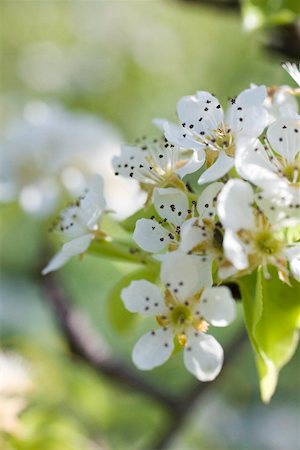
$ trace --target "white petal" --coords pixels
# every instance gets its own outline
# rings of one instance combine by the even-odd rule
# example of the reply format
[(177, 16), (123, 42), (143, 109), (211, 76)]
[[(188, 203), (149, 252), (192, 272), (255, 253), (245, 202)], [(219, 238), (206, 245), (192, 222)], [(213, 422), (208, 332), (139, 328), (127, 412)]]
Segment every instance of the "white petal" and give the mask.
[(188, 371), (190, 371), (195, 377), (201, 381), (210, 381), (216, 378), (222, 368), (223, 360), (223, 349), (213, 336), (202, 334), (204, 333), (189, 333), (187, 344), (184, 350), (184, 363)]
[(114, 156), (112, 160), (112, 164), (116, 175), (121, 175), (127, 177), (135, 178), (136, 172), (139, 171), (140, 165), (144, 166), (148, 168), (150, 166), (145, 159), (143, 152), (140, 148), (135, 146), (123, 145), (121, 149), (121, 156)]
[(136, 222), (133, 238), (138, 245), (144, 250), (149, 252), (156, 253), (166, 248), (167, 245), (172, 241), (169, 236), (167, 230), (154, 220), (150, 219), (141, 219)]
[(99, 174), (95, 174), (91, 180), (90, 187), (90, 192), (92, 192), (97, 198), (97, 203), (99, 207), (103, 210), (104, 210), (106, 206), (106, 202), (104, 196), (104, 182), (103, 177)]
[(220, 151), (217, 159), (211, 167), (210, 167), (202, 173), (198, 181), (199, 184), (203, 184), (218, 180), (219, 179), (225, 175), (234, 165), (234, 158), (227, 156), (225, 152), (221, 151)]
[(168, 360), (172, 353), (174, 348), (173, 336), (172, 332), (168, 329), (163, 329), (161, 328), (154, 331), (148, 333), (141, 337), (135, 346), (133, 350), (132, 357), (134, 363), (139, 369), (144, 370), (149, 370), (161, 365)]
[(255, 223), (252, 205), (253, 201), (253, 193), (251, 185), (244, 181), (236, 179), (230, 179), (221, 191), (218, 198), (218, 204), (217, 209), (220, 220), (225, 228), (231, 228), (232, 230), (249, 229), (255, 229)]
[(185, 96), (180, 99), (177, 105), (177, 111), (180, 121), (184, 125), (187, 130), (191, 129), (193, 133), (200, 134), (203, 130), (206, 134), (219, 127), (223, 120), (223, 111), (217, 99), (209, 93), (204, 91), (198, 91), (195, 96)]
[(202, 167), (205, 161), (206, 157), (204, 150), (200, 149), (194, 151), (193, 156), (189, 159), (187, 163), (175, 171), (182, 179), (185, 175), (190, 174), (195, 172)]
[(238, 270), (230, 263), (227, 261), (225, 265), (219, 267), (218, 272), (218, 277), (223, 280), (228, 278), (236, 274)]
[(285, 253), (288, 259), (290, 265), (290, 269), (294, 278), (298, 281), (300, 282), (300, 244), (296, 244), (296, 245), (290, 247), (285, 250)]
[(106, 205), (104, 196), (103, 187), (103, 178), (99, 175), (95, 175), (91, 181), (91, 186), (86, 195), (80, 201), (80, 214), (86, 225), (91, 230), (97, 222)]
[(163, 126), (165, 136), (168, 141), (185, 149), (201, 149), (204, 145), (196, 140), (192, 133), (188, 130), (181, 126), (176, 125), (170, 122), (164, 121)]
[(257, 107), (261, 106), (264, 102), (267, 96), (267, 91), (266, 86), (263, 85), (252, 88), (250, 88), (246, 89), (239, 94), (233, 106), (237, 111), (240, 106), (244, 109), (246, 109), (250, 107)]
[(295, 80), (295, 81), (300, 87), (300, 65), (297, 66), (295, 63), (285, 62), (287, 63), (282, 64), (283, 69), (287, 71), (291, 77)]
[(216, 213), (216, 203), (218, 194), (224, 185), (223, 183), (219, 182), (215, 182), (206, 187), (201, 194), (198, 199), (197, 204), (197, 210), (201, 218), (208, 218), (213, 219)]
[(191, 218), (183, 223), (181, 227), (180, 238), (180, 244), (179, 248), (184, 252), (190, 252), (194, 247), (202, 242), (207, 240), (207, 235), (205, 231), (200, 227), (204, 227), (203, 222), (197, 218)]
[(238, 270), (242, 270), (248, 268), (248, 259), (247, 252), (245, 247), (234, 232), (234, 231), (230, 229), (226, 229), (225, 232), (223, 242), (224, 253), (226, 257)]
[(180, 226), (185, 219), (188, 213), (189, 206), (187, 196), (181, 191), (177, 189), (173, 188), (156, 188), (153, 195), (153, 199), (156, 210), (162, 218), (167, 219), (167, 221), (176, 226)]
[(131, 312), (137, 312), (143, 315), (148, 316), (157, 315), (165, 313), (166, 308), (162, 294), (161, 290), (155, 285), (146, 280), (137, 280), (132, 282), (128, 287), (123, 289), (121, 293), (121, 297), (123, 301), (126, 308)]
[(71, 257), (70, 257), (66, 255), (61, 251), (59, 251), (50, 261), (44, 269), (42, 270), (42, 274), (45, 275), (53, 271), (55, 271), (59, 269), (68, 262)]
[(194, 255), (187, 255), (179, 250), (165, 254), (162, 261), (161, 270), (161, 280), (179, 301), (184, 301), (189, 297), (198, 291), (202, 287), (211, 286), (212, 282), (211, 269), (211, 265), (202, 261), (202, 258)]
[(223, 327), (228, 325), (235, 319), (236, 315), (236, 307), (234, 299), (233, 300), (230, 290), (226, 287), (222, 286), (220, 287), (206, 288), (202, 294), (201, 299), (199, 305), (196, 309), (204, 318), (214, 326)]
[(293, 163), (297, 154), (300, 150), (300, 119), (282, 118), (270, 125), (267, 131), (267, 137), (270, 143), (274, 150), (286, 159), (289, 163)]
[(267, 112), (263, 106), (263, 104), (267, 96), (266, 86), (260, 86), (253, 88), (247, 89), (240, 93), (240, 94), (235, 101), (230, 107), (227, 112), (226, 117), (227, 122), (235, 134), (241, 134), (250, 137), (257, 137), (262, 133), (268, 122), (268, 116)]
[(274, 93), (272, 97), (267, 97), (264, 103), (265, 106), (268, 111), (270, 117), (269, 122), (271, 123), (280, 118), (281, 117), (295, 117), (298, 112), (298, 104), (295, 96), (291, 94), (289, 86), (280, 86), (278, 90)]
[(231, 116), (227, 118), (233, 132), (236, 138), (242, 136), (250, 138), (254, 138), (260, 136), (268, 124), (269, 120), (269, 116), (266, 110), (262, 107), (252, 107), (241, 111), (237, 111), (234, 113), (231, 112)]
[(290, 185), (282, 183), (270, 183), (265, 190), (255, 195), (255, 200), (257, 204), (267, 217), (272, 225), (280, 227), (288, 227), (297, 226), (300, 222), (300, 210), (298, 205), (300, 205), (300, 191), (298, 187), (288, 186)]
[(65, 243), (62, 248), (63, 254), (69, 258), (76, 255), (80, 254), (86, 251), (88, 248), (94, 236), (93, 234), (87, 234), (80, 237), (74, 239), (69, 242)]
[(271, 162), (263, 145), (257, 140), (250, 140), (243, 139), (238, 141), (235, 161), (236, 169), (240, 176), (258, 186), (264, 188), (271, 182), (281, 183), (281, 179), (277, 174), (277, 165)]

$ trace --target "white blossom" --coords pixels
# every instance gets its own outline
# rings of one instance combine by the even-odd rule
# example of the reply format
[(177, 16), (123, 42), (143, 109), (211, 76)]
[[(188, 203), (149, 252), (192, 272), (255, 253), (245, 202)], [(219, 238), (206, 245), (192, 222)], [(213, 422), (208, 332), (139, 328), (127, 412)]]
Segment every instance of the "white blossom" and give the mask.
[[(225, 230), (223, 242), (224, 252), (226, 257), (236, 269), (236, 271), (252, 270), (261, 265), (263, 268), (266, 276), (268, 277), (268, 272), (267, 268), (268, 264), (275, 266), (282, 280), (288, 282), (289, 273), (288, 268), (288, 263), (295, 265), (295, 254), (290, 250), (286, 250), (296, 247), (288, 245), (284, 238), (280, 227), (270, 221), (265, 213), (269, 208), (270, 204), (266, 201), (260, 203), (259, 195), (255, 196), (250, 184), (244, 181), (236, 179), (232, 179), (227, 182), (220, 194), (218, 200), (218, 216)], [(293, 276), (296, 271), (290, 267)], [(258, 206), (254, 205), (256, 199)]]
[(217, 180), (224, 176), (234, 166), (235, 146), (237, 139), (243, 136), (249, 138), (257, 137), (263, 132), (268, 120), (268, 114), (263, 106), (267, 93), (264, 85), (250, 89), (244, 90), (236, 99), (232, 99), (230, 106), (225, 114), (220, 103), (214, 95), (204, 91), (198, 91), (194, 96), (187, 96), (180, 99), (177, 106), (177, 112), (181, 125), (177, 126), (166, 121), (163, 123), (165, 136), (172, 143), (186, 149), (206, 150), (206, 169), (201, 175), (198, 182), (202, 184)]
[(268, 95), (264, 103), (264, 105), (269, 115), (269, 124), (280, 118), (285, 117), (294, 117), (298, 115), (298, 103), (289, 86), (284, 85), (273, 89), (271, 87), (268, 91)]
[(176, 251), (169, 254), (163, 261), (161, 271), (161, 279), (165, 287), (164, 293), (155, 285), (145, 280), (134, 281), (122, 291), (121, 297), (127, 309), (132, 312), (137, 312), (146, 316), (155, 316), (160, 327), (147, 333), (141, 337), (134, 347), (132, 357), (137, 367), (143, 370), (148, 370), (163, 364), (171, 355), (174, 349), (174, 339), (183, 349), (184, 365), (195, 377), (202, 381), (209, 381), (214, 379), (220, 372), (223, 360), (223, 349), (213, 336), (206, 334), (209, 322), (214, 326), (227, 326), (235, 318), (235, 304), (228, 287), (211, 287), (211, 274), (205, 265), (201, 265), (199, 258)]
[(241, 141), (238, 145), (236, 160), (236, 168), (239, 174), (245, 179), (251, 182), (263, 190), (259, 198), (261, 201), (264, 199), (269, 202), (270, 209), (265, 211), (271, 221), (281, 222), (282, 225), (295, 225), (300, 222), (300, 118), (281, 118), (270, 125), (267, 131), (267, 138), (264, 145), (258, 140), (246, 141)]
[(123, 145), (121, 149), (121, 155), (113, 158), (112, 162), (116, 175), (133, 178), (141, 183), (143, 188), (151, 193), (155, 187), (180, 187), (185, 189), (185, 185), (179, 181), (184, 176), (197, 170), (203, 165), (205, 158), (205, 153), (200, 149), (194, 152), (183, 152), (178, 146), (171, 143), (166, 140), (156, 139), (152, 141), (148, 141), (144, 138), (139, 145)]
[(21, 429), (18, 416), (27, 405), (27, 397), (33, 388), (32, 376), (30, 368), (27, 362), (17, 354), (13, 353), (0, 351), (0, 431), (3, 431), (7, 433), (19, 434)]
[(153, 216), (150, 220), (145, 218), (137, 220), (133, 237), (135, 241), (142, 249), (153, 253), (157, 253), (166, 249), (169, 245), (173, 250), (178, 246), (178, 242), (180, 235), (180, 227), (190, 212), (188, 199), (185, 193), (176, 188), (156, 188), (153, 194), (153, 198), (155, 209), (162, 219), (161, 221), (157, 222)]
[[(53, 105), (40, 102), (29, 102), (24, 108), (23, 117), (14, 121), (4, 132), (4, 138), (0, 146), (0, 202), (6, 202), (18, 200), (24, 211), (37, 217), (46, 217), (53, 213), (64, 196), (78, 196), (87, 187), (91, 176), (101, 170), (106, 183), (108, 200), (112, 209), (116, 208), (124, 215), (134, 211), (133, 207), (142, 206), (142, 201), (138, 197), (138, 186), (123, 179), (116, 180), (112, 171), (110, 159), (120, 144), (121, 140), (118, 132), (113, 126), (106, 122), (89, 114), (68, 111), (59, 105)], [(120, 200), (119, 190), (126, 189), (127, 195)]]
[(105, 207), (105, 201), (103, 193), (103, 181), (101, 175), (95, 175), (91, 181), (90, 189), (73, 205), (63, 210), (52, 230), (59, 234), (64, 243), (61, 250), (51, 259), (47, 266), (43, 269), (42, 274), (45, 275), (52, 271), (59, 269), (73, 256), (81, 254), (85, 252), (94, 238), (98, 238), (103, 239), (105, 235), (99, 228), (99, 222), (104, 211)]
[(222, 258), (222, 236), (223, 232), (221, 228), (221, 224), (216, 222), (216, 208), (218, 195), (224, 183), (216, 182), (207, 186), (203, 191), (199, 197), (196, 205), (196, 209), (199, 215), (198, 217), (193, 217), (187, 220), (182, 224), (179, 249), (183, 251), (192, 254), (201, 256), (203, 261), (209, 261), (209, 264), (215, 258)]

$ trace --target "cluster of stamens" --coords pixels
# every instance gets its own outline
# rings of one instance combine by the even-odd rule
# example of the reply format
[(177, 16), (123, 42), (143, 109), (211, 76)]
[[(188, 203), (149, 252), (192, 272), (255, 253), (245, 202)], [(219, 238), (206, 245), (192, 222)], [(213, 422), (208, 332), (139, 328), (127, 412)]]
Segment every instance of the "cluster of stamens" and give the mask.
[(165, 294), (166, 313), (156, 317), (157, 321), (161, 327), (166, 329), (170, 327), (173, 329), (178, 342), (181, 347), (185, 347), (187, 341), (186, 334), (187, 329), (191, 327), (195, 330), (195, 333), (203, 332), (204, 333), (208, 331), (209, 325), (201, 315), (199, 310), (197, 308), (201, 301), (206, 303), (207, 299), (202, 299), (201, 297), (202, 291), (200, 291), (190, 298), (184, 301), (183, 303), (177, 300), (176, 295), (181, 287), (183, 286), (183, 282), (179, 280), (177, 288), (176, 286), (172, 288), (170, 283), (167, 282)]

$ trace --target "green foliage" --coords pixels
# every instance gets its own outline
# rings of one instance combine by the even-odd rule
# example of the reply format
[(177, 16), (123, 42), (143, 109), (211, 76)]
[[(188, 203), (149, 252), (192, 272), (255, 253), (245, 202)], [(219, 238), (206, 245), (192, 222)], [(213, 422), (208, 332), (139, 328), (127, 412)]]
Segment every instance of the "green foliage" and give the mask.
[(294, 282), (289, 286), (280, 281), (277, 275), (273, 270), (271, 273), (271, 280), (266, 280), (262, 273), (261, 268), (256, 273), (243, 278), (239, 283), (241, 290), (246, 325), (251, 342), (255, 352), (256, 362), (260, 380), (261, 397), (264, 402), (269, 402), (276, 389), (279, 371), (291, 358), (295, 351), (298, 341), (298, 330), (300, 323), (300, 307), (299, 303), (300, 293), (300, 283)]
[(244, 17), (244, 23), (247, 29), (253, 30), (261, 27), (279, 25), (283, 25), (292, 23), (299, 17), (300, 11), (300, 4), (298, 0), (283, 0), (279, 1), (269, 0), (244, 0), (242, 9)]
[(159, 274), (159, 264), (154, 264), (149, 267), (144, 267), (124, 276), (114, 287), (111, 291), (107, 299), (108, 312), (111, 324), (120, 333), (128, 331), (132, 326), (136, 319), (136, 315), (131, 313), (125, 308), (121, 299), (121, 293), (122, 289), (126, 287), (134, 280), (146, 279), (151, 282), (156, 282)]

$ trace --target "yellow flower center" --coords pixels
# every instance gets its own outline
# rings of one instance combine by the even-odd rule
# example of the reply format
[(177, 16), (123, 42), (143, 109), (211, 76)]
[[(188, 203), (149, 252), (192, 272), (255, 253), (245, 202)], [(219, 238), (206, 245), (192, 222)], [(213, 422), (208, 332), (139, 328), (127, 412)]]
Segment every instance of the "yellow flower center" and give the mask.
[(265, 255), (274, 255), (278, 253), (281, 249), (282, 247), (282, 243), (277, 239), (274, 236), (269, 230), (264, 230), (257, 233), (254, 239), (254, 243), (257, 250)]
[(190, 321), (192, 317), (192, 313), (191, 309), (187, 306), (183, 305), (177, 305), (171, 312), (170, 316), (170, 320), (172, 324), (177, 325), (182, 325), (185, 323), (190, 322)]

